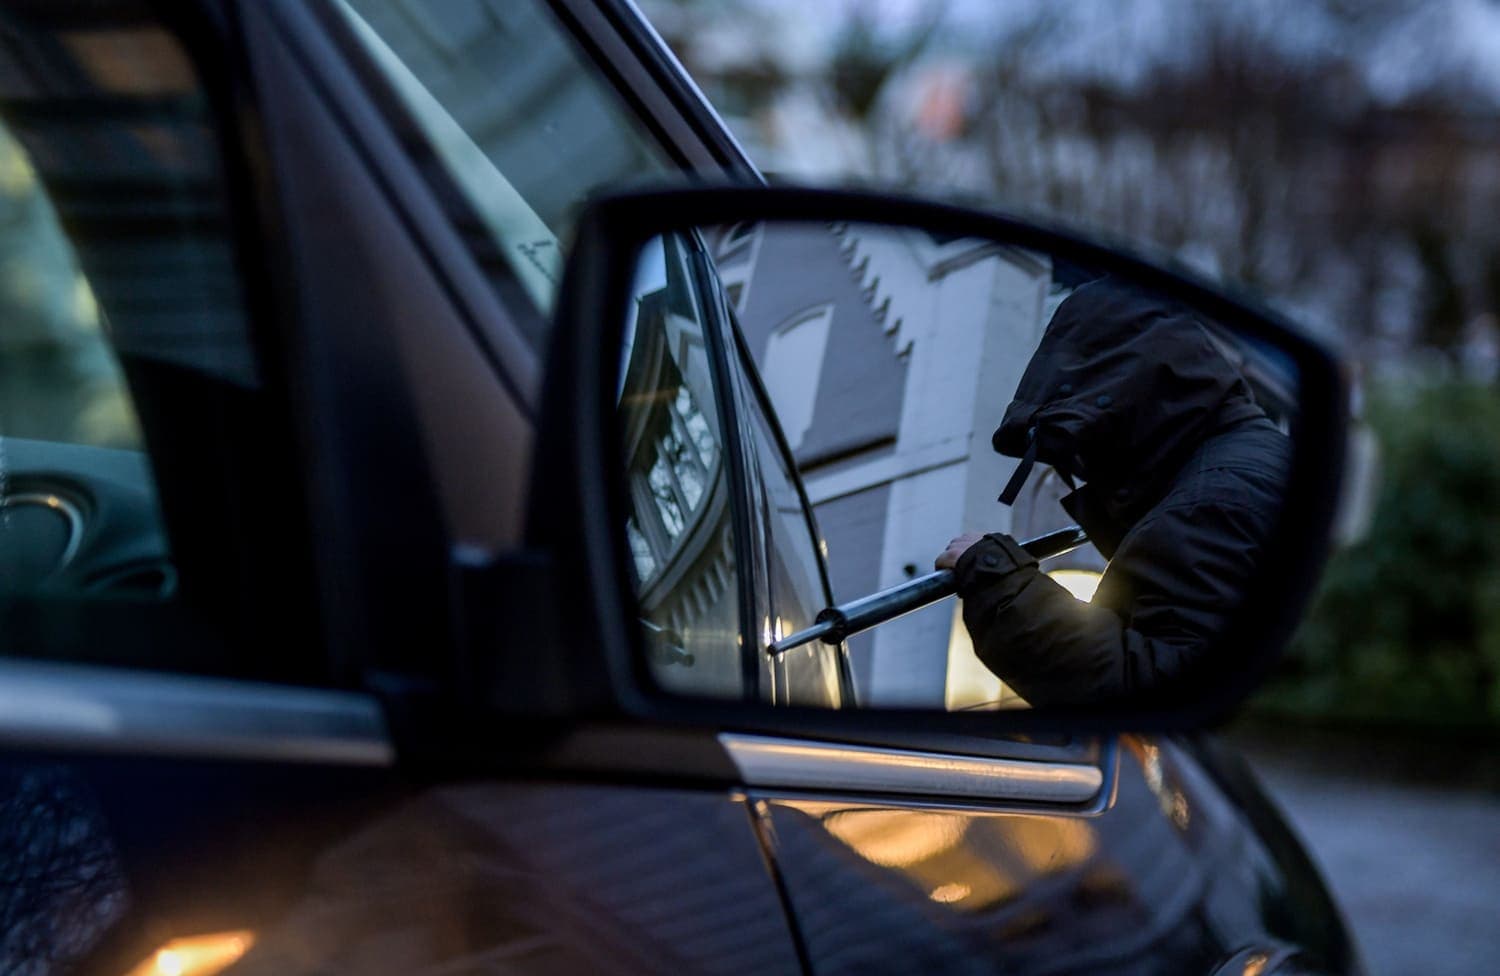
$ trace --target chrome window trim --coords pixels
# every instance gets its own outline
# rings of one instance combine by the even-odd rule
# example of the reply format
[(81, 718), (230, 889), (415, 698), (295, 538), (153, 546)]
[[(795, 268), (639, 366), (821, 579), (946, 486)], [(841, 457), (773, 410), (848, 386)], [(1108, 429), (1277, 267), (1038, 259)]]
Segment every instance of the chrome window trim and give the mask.
[(0, 660), (0, 747), (165, 757), (267, 761), (377, 767), (393, 765), (395, 756), (378, 702), (358, 693), (89, 666), (10, 660)]
[(1098, 765), (980, 757), (722, 732), (719, 738), (747, 786), (959, 798), (967, 801), (986, 800), (1081, 804), (1097, 799), (1106, 783), (1103, 770)]

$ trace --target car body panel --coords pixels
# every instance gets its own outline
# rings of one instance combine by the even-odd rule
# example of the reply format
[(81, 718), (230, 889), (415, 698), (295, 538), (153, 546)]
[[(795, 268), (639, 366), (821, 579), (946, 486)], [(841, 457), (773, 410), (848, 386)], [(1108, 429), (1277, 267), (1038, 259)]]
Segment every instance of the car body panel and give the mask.
[(1292, 935), (1263, 911), (1281, 897), (1283, 880), (1272, 854), (1192, 759), (1169, 741), (1126, 736), (1112, 803), (1093, 815), (995, 810), (961, 806), (752, 793), (759, 815), (768, 819), (779, 865), (815, 972), (1205, 973), (1243, 947), (1285, 945)]
[(374, 972), (409, 973), (492, 966), (507, 972), (590, 972), (626, 974), (672, 972), (739, 974), (795, 971), (799, 964), (776, 894), (770, 885), (742, 795), (598, 785), (521, 782), (460, 783), (415, 794), (317, 855), (308, 885), (289, 912), (263, 933), (236, 973)]

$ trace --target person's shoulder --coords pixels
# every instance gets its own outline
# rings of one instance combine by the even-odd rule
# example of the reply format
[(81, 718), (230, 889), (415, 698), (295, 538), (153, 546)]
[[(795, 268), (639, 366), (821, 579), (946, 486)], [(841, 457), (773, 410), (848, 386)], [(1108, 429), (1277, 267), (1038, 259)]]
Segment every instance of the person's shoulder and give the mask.
[(1279, 483), (1254, 473), (1227, 467), (1208, 470), (1193, 478), (1181, 479), (1122, 539), (1114, 557), (1129, 563), (1146, 562), (1152, 564), (1179, 563), (1190, 564), (1208, 552), (1241, 551), (1248, 553), (1272, 530), (1280, 505)]
[(1206, 439), (1183, 467), (1167, 495), (1208, 482), (1245, 480), (1273, 487), (1282, 483), (1289, 468), (1291, 457), (1291, 443), (1288, 435), (1266, 418), (1260, 417), (1218, 432)]
[(1205, 440), (1198, 455), (1208, 463), (1231, 464), (1257, 459), (1290, 457), (1291, 440), (1287, 433), (1265, 416), (1259, 416), (1236, 424), (1216, 432)]
[(1288, 436), (1268, 420), (1259, 418), (1213, 436), (1206, 441), (1183, 468), (1147, 518), (1204, 508), (1229, 510), (1248, 509), (1263, 511), (1279, 502), (1290, 466), (1291, 452)]

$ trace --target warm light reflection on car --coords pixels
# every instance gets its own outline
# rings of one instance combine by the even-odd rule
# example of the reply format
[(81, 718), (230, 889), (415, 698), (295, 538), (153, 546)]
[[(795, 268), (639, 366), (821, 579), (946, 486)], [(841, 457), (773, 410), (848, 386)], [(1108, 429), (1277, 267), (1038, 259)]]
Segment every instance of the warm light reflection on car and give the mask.
[(898, 871), (935, 903), (971, 910), (990, 907), (1016, 897), (1038, 877), (1059, 874), (1091, 861), (1099, 846), (1092, 826), (1083, 819), (1062, 817), (977, 816), (967, 813), (816, 805), (821, 809), (803, 808), (818, 816), (827, 831), (868, 862)]
[(956, 815), (872, 809), (855, 809), (834, 813), (825, 818), (824, 824), (831, 833), (872, 863), (887, 867), (907, 867), (932, 858), (958, 845), (969, 823), (967, 819)]
[(929, 896), (932, 900), (942, 903), (951, 903), (960, 901), (971, 894), (971, 890), (964, 884), (948, 883), (939, 886), (932, 891)]
[(1156, 798), (1162, 812), (1179, 831), (1186, 830), (1191, 820), (1191, 812), (1186, 795), (1174, 783), (1169, 783), (1164, 771), (1159, 747), (1135, 736), (1121, 736), (1121, 742), (1129, 753), (1141, 763), (1144, 783)]
[(213, 976), (223, 971), (241, 959), (254, 943), (255, 934), (247, 929), (173, 939), (162, 946), (128, 972), (125, 976)]

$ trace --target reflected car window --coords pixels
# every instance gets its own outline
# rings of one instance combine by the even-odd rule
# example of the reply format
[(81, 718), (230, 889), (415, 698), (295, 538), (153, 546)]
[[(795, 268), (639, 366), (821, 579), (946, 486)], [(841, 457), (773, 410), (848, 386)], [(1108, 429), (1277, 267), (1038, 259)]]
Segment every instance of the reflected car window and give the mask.
[[(819, 555), (796, 485), (794, 472), (781, 452), (768, 417), (755, 398), (747, 393), (759, 480), (760, 519), (766, 539), (770, 604), (762, 634), (765, 645), (810, 626), (827, 601), (819, 565)], [(779, 656), (774, 665), (778, 672), (773, 683), (784, 704), (837, 707), (844, 703), (841, 680), (842, 648), (814, 642)]]

